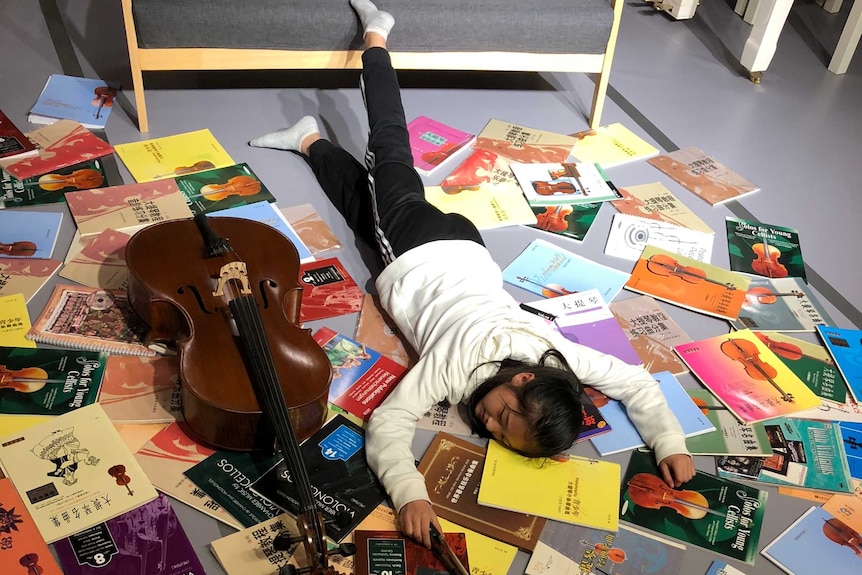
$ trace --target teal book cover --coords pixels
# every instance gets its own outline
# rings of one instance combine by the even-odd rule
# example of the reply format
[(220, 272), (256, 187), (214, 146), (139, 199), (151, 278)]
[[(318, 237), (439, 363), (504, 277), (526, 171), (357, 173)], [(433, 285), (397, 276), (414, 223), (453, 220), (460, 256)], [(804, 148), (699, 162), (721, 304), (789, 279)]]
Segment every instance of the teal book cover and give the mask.
[(69, 192), (102, 187), (106, 186), (106, 178), (103, 163), (100, 159), (92, 159), (55, 170), (49, 173), (20, 180), (12, 176), (8, 172), (0, 170), (0, 209), (7, 208), (17, 208), (45, 204), (66, 202), (65, 193)]
[(216, 212), (231, 207), (264, 201), (272, 203), (276, 199), (246, 163), (222, 167), (175, 177), (175, 181), (179, 189), (186, 198), (187, 203), (193, 214)]
[(833, 359), (843, 379), (856, 402), (862, 402), (862, 330), (856, 329), (849, 329), (827, 326), (816, 326), (817, 332)]

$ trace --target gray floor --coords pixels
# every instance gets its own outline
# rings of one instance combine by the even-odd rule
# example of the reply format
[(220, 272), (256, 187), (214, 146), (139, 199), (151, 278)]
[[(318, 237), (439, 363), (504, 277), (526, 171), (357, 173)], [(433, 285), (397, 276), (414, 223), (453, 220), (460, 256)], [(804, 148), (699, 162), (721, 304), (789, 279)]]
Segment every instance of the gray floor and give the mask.
[[(857, 56), (846, 75), (836, 76), (825, 69), (851, 4), (848, 0), (839, 14), (829, 15), (810, 1), (796, 2), (772, 62), (759, 85), (752, 84), (738, 62), (749, 27), (733, 12), (730, 0), (704, 0), (693, 20), (675, 21), (635, 0), (626, 4), (602, 124), (619, 121), (667, 151), (696, 145), (763, 188), (741, 201), (713, 208), (691, 195), (642, 161), (608, 171), (618, 187), (661, 180), (718, 232), (712, 263), (727, 266), (723, 219), (729, 214), (799, 229), (810, 282), (839, 327), (862, 327), (862, 271), (857, 250), (862, 243), (858, 186), (862, 179), (862, 116), (859, 106), (862, 83), (862, 56)], [(133, 106), (125, 93), (110, 119), (105, 135), (113, 145), (208, 127), (237, 162), (247, 162), (276, 195), (280, 206), (311, 202), (348, 246), (336, 254), (359, 281), (370, 288), (370, 277), (348, 231), (300, 160), (286, 153), (248, 148), (249, 138), (286, 126), (306, 113), (318, 115), (326, 135), (359, 156), (367, 127), (355, 72), (331, 73), (149, 74), (147, 79), (151, 132), (144, 136), (135, 129)], [(63, 73), (130, 82), (119, 2), (3, 0), (0, 35), (0, 108), (22, 126), (49, 73)], [(425, 114), (469, 131), (479, 131), (491, 117), (564, 133), (585, 129), (593, 79), (581, 74), (401, 74), (407, 118)], [(178, 503), (176, 507), (210, 575), (223, 573), (205, 547), (209, 541), (233, 531)], [(808, 503), (771, 492), (760, 546), (765, 545), (808, 507)], [(566, 248), (623, 270), (631, 264), (602, 254), (613, 208), (606, 206), (584, 243), (555, 240)], [(485, 239), (498, 262), (505, 266), (539, 232), (522, 227), (486, 232)], [(694, 339), (727, 332), (727, 323), (665, 305)], [(704, 573), (714, 556), (693, 548), (686, 556), (684, 574)], [(754, 566), (735, 564), (747, 574), (777, 574), (781, 571), (761, 557)], [(73, 232), (73, 221), (67, 216), (55, 256), (62, 259)], [(326, 324), (351, 335), (357, 317), (348, 315)], [(134, 181), (120, 162), (109, 181), (113, 184)], [(47, 298), (46, 289), (29, 304), (34, 318)], [(521, 553), (510, 573), (521, 573), (528, 557)], [(715, 471), (711, 459), (697, 458), (700, 469)], [(419, 435), (416, 444), (417, 456), (431, 437)], [(531, 297), (513, 287), (511, 293), (523, 300)], [(698, 386), (691, 376), (682, 377), (685, 386)], [(594, 456), (591, 446), (583, 446), (577, 452)], [(626, 456), (610, 458), (625, 464)]]

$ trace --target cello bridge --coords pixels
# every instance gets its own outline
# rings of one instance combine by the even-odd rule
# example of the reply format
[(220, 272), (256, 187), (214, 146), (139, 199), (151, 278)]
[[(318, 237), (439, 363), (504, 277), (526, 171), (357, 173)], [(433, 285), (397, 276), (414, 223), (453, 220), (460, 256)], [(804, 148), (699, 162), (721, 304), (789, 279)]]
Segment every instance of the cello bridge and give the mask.
[(224, 286), (230, 280), (236, 280), (240, 285), (240, 293), (248, 296), (251, 292), (248, 279), (246, 262), (239, 261), (235, 261), (226, 264), (221, 267), (218, 282), (216, 289), (212, 294), (216, 297), (222, 297), (224, 294)]

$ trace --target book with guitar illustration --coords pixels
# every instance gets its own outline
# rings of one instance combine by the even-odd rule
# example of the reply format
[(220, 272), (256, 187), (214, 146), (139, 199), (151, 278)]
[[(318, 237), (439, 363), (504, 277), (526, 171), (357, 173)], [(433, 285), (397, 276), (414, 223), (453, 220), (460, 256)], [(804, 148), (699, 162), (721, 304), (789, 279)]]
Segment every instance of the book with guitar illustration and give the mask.
[(174, 179), (193, 214), (217, 212), (228, 208), (260, 202), (275, 202), (275, 198), (247, 164), (243, 163), (178, 176)]
[(760, 190), (758, 186), (727, 167), (713, 157), (694, 147), (690, 147), (647, 159), (648, 163), (660, 170), (691, 192), (713, 206), (737, 199)]
[(727, 239), (731, 270), (772, 278), (796, 277), (806, 280), (805, 270), (798, 233), (796, 229), (727, 216), (726, 221)]
[(604, 265), (574, 253), (541, 239), (534, 239), (503, 271), (503, 278), (505, 282), (546, 298), (575, 293), (596, 288), (606, 303), (612, 301), (629, 278), (629, 274)]
[(170, 136), (121, 144), (115, 147), (117, 154), (128, 169), (135, 181), (139, 183), (162, 179), (168, 179), (207, 170), (235, 165), (236, 163), (208, 129), (203, 129)]
[(104, 187), (106, 182), (104, 166), (101, 159), (93, 159), (53, 170), (44, 174), (19, 180), (4, 171), (0, 171), (0, 209), (62, 202), (66, 202), (65, 192)]
[(155, 499), (157, 493), (99, 404), (95, 403), (56, 417), (0, 439), (0, 457), (5, 473), (11, 478), (46, 542), (51, 543), (107, 520)]
[(50, 575), (64, 575), (64, 571), (59, 566), (26, 508), (23, 500), (10, 479), (0, 471), (0, 542), (0, 571), (5, 574)]
[(772, 449), (763, 423), (746, 424), (741, 422), (710, 392), (704, 389), (685, 389), (686, 392), (714, 426), (714, 431), (686, 438), (686, 446), (691, 455), (706, 455), (715, 456), (734, 455), (750, 457), (766, 457), (772, 455)]
[(682, 307), (698, 312), (728, 320), (736, 319), (742, 307), (751, 279), (743, 275), (686, 257), (648, 244), (643, 251), (625, 285), (627, 289)]
[(693, 340), (672, 317), (664, 311), (655, 299), (646, 295), (641, 295), (609, 303), (610, 309), (646, 369), (653, 374), (666, 371), (676, 375), (686, 372), (687, 368), (674, 352), (673, 347)]
[(749, 424), (814, 408), (821, 404), (820, 398), (803, 382), (750, 330), (741, 330), (676, 346), (676, 351), (692, 372), (740, 421)]
[(751, 480), (762, 483), (842, 493), (852, 493), (853, 489), (850, 469), (839, 425), (835, 422), (819, 421), (785, 417), (778, 417), (764, 423), (764, 428), (769, 438), (771, 453), (769, 458), (753, 458), (745, 456), (730, 456), (717, 458), (716, 465), (719, 477)]
[(652, 454), (634, 450), (631, 456), (622, 483), (620, 498), (620, 520), (748, 564), (755, 562), (768, 493), (758, 488), (722, 478), (700, 471), (678, 490), (665, 484)]
[(854, 399), (858, 402), (862, 402), (862, 330), (818, 325), (816, 329), (820, 338), (824, 343)]
[(803, 279), (791, 277), (776, 279), (761, 277), (752, 277), (737, 319), (729, 321), (736, 330), (748, 328), (757, 331), (814, 331), (816, 325), (830, 325), (833, 321)]
[(76, 120), (88, 129), (104, 129), (121, 86), (118, 82), (106, 82), (102, 80), (57, 74), (51, 74), (28, 115), (28, 121), (35, 124), (51, 124), (60, 119)]
[(531, 209), (536, 217), (537, 223), (528, 226), (566, 237), (579, 242), (583, 241), (591, 227), (603, 203), (599, 203), (573, 204), (561, 204), (550, 206), (531, 206)]
[(709, 234), (714, 234), (714, 230), (709, 226), (667, 188), (659, 182), (630, 186), (618, 189), (622, 198), (612, 202), (613, 206), (621, 213), (675, 225)]

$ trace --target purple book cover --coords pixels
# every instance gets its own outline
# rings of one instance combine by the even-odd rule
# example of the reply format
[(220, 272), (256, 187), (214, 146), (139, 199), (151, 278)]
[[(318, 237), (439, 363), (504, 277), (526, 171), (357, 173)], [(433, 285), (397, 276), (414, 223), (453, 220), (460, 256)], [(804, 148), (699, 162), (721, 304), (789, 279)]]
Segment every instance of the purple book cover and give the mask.
[(55, 542), (54, 547), (65, 575), (206, 575), (204, 570), (168, 499), (163, 493), (156, 499), (110, 520)]

